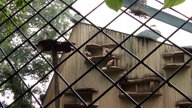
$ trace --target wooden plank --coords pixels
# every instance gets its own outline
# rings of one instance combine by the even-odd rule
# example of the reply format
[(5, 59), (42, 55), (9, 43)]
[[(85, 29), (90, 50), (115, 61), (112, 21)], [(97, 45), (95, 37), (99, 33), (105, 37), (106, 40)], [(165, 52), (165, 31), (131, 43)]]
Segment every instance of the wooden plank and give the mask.
[(117, 44), (113, 43), (105, 43), (107, 44), (103, 44), (102, 46), (108, 48), (112, 48), (117, 46)]
[[(92, 56), (88, 57), (91, 61), (95, 63), (99, 61), (105, 57), (105, 55), (100, 55), (96, 56)], [(112, 57), (107, 56), (103, 61), (109, 60), (112, 59), (118, 59), (120, 57), (116, 56), (110, 56)], [(86, 62), (88, 62), (87, 59)]]
[(117, 66), (110, 66), (109, 68), (105, 67), (102, 68), (103, 71), (107, 73), (113, 73), (114, 72), (121, 73), (126, 70), (125, 69), (125, 68)]
[(119, 84), (123, 86), (124, 86), (128, 85), (127, 86), (131, 84), (137, 84), (142, 83), (140, 84), (152, 81), (153, 82), (160, 82), (161, 80), (159, 78), (155, 77), (146, 77), (148, 78), (143, 78), (137, 79), (127, 80), (127, 82), (123, 82)]
[(167, 57), (176, 56), (184, 56), (184, 52), (182, 51), (176, 51), (174, 52), (167, 52), (162, 54), (163, 57)]
[[(138, 98), (145, 97), (151, 94), (151, 92), (145, 92), (141, 93), (135, 92), (128, 92), (126, 93), (130, 95), (130, 96), (134, 98)], [(153, 94), (153, 97), (156, 96), (154, 97), (159, 96), (163, 95), (159, 92), (155, 92), (157, 93)], [(123, 98), (121, 97), (127, 97), (122, 93), (121, 94), (120, 92), (119, 97)]]
[[(86, 106), (81, 103), (65, 103), (64, 106), (66, 108), (88, 108)], [(95, 105), (95, 104), (90, 107), (94, 108), (98, 106), (99, 105)]]
[(86, 45), (85, 49), (88, 50), (94, 50), (97, 49), (95, 50), (102, 48), (102, 45), (95, 43), (90, 43)]
[[(74, 90), (76, 91), (76, 92), (80, 94), (90, 94), (97, 93), (99, 91), (93, 88), (79, 88)], [(65, 93), (66, 94), (75, 94), (70, 90)]]
[[(184, 65), (184, 63), (169, 63), (165, 65), (164, 65), (163, 69), (176, 69)], [(184, 66), (186, 67), (184, 68), (190, 67), (190, 65), (188, 64)]]
[[(150, 6), (146, 5), (143, 5), (139, 3), (137, 3), (138, 7), (139, 7), (145, 12), (147, 12), (148, 16), (153, 16), (154, 14), (158, 13), (157, 16), (156, 14), (153, 18), (157, 20), (161, 21), (165, 23), (175, 27), (178, 28), (183, 24), (185, 23), (185, 20), (182, 19), (171, 14), (161, 11), (159, 13), (157, 12), (159, 11), (159, 10)], [(190, 22), (188, 22), (183, 26), (180, 28), (182, 29), (191, 33), (192, 33), (191, 26), (192, 28), (192, 23)], [(126, 8), (131, 6), (136, 0), (124, 0), (122, 1), (124, 5)]]
[(177, 106), (181, 106), (179, 107), (185, 106), (186, 108), (190, 108), (188, 107), (192, 106), (192, 102), (186, 101), (181, 101), (183, 102), (179, 102), (175, 105)]

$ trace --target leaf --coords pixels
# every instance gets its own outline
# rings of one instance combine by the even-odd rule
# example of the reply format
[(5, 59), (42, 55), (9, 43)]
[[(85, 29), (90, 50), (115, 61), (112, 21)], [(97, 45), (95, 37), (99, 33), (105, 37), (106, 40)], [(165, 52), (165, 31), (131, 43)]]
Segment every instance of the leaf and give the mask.
[(122, 0), (104, 0), (107, 6), (112, 9), (116, 11), (118, 11), (122, 6), (123, 5)]
[(15, 3), (17, 7), (22, 8), (20, 7), (24, 6), (24, 1), (22, 0), (15, 0), (14, 3)]
[(184, 2), (186, 0), (164, 0), (164, 8), (169, 8), (180, 4)]
[[(15, 5), (19, 8), (21, 8), (25, 5), (25, 1), (23, 0), (16, 0), (14, 1)], [(26, 8), (24, 8), (20, 11), (24, 14), (25, 14), (26, 10)]]

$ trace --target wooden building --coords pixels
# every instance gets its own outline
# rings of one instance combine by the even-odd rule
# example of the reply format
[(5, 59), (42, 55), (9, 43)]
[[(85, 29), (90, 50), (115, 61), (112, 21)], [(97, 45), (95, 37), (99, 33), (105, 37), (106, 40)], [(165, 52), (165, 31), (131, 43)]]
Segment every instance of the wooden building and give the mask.
[[(81, 46), (80, 51), (90, 59), (93, 63), (97, 63), (98, 61), (103, 59), (103, 61), (98, 64), (99, 69), (103, 71), (105, 75), (109, 76), (113, 81), (117, 81), (121, 77), (123, 73), (130, 70), (136, 65), (138, 65), (128, 76), (128, 80), (117, 84), (123, 89), (134, 99), (138, 102), (140, 102), (161, 84), (164, 81), (158, 77), (149, 69), (142, 64), (138, 64), (138, 59), (142, 60), (146, 56), (157, 46), (161, 44), (156, 41), (149, 39), (141, 37), (132, 36), (126, 41), (122, 44), (130, 53), (119, 47), (111, 54), (104, 59), (103, 58), (107, 53), (109, 51), (117, 46), (117, 45), (103, 33), (96, 33), (100, 31), (93, 26), (84, 23), (80, 23), (73, 29), (70, 38), (72, 42), (76, 43), (77, 48)], [(64, 79), (66, 80), (69, 85), (78, 79), (88, 71), (91, 71), (76, 82), (72, 87), (85, 101), (88, 104), (99, 96), (107, 89), (113, 84), (95, 67), (78, 52), (76, 52), (61, 65), (58, 70)], [(155, 51), (149, 56), (145, 59), (143, 63), (146, 64), (165, 78), (168, 78), (172, 73), (186, 62), (190, 57), (182, 51), (176, 47), (172, 45), (168, 44), (163, 44)], [(171, 86), (167, 84), (165, 84), (154, 94), (145, 102), (142, 105), (143, 108), (188, 108), (192, 103), (188, 102), (184, 97)], [(114, 87), (99, 99), (92, 107), (97, 108), (134, 108), (135, 106), (120, 90)], [(190, 97), (192, 94), (192, 82), (191, 67), (192, 65), (190, 61), (186, 66), (173, 77), (170, 81), (172, 84), (186, 95)], [(76, 97), (72, 91), (68, 90), (59, 98), (60, 108), (84, 108), (82, 102)], [(130, 35), (119, 32), (107, 29), (102, 31), (109, 35), (115, 40), (119, 43), (126, 39)], [(43, 103), (45, 105), (52, 100), (55, 96), (54, 81), (54, 77), (48, 89), (45, 99)], [(68, 87), (61, 79), (58, 84), (60, 93)], [(106, 67), (109, 60), (113, 60), (114, 64), (108, 67)], [(85, 42), (89, 40), (95, 34), (97, 36), (90, 40), (86, 45), (82, 46)], [(62, 56), (61, 60), (63, 60), (71, 53), (67, 53)], [(48, 108), (55, 108), (54, 102)], [(135, 57), (132, 56), (133, 53)]]

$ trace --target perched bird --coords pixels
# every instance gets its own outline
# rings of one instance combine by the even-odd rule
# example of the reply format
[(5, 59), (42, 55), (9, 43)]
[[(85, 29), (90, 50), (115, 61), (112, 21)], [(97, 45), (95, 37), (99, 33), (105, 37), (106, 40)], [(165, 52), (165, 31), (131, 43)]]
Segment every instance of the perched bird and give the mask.
[(128, 81), (128, 77), (126, 76), (124, 77), (123, 78), (120, 82), (122, 82), (120, 83), (127, 82)]
[[(137, 16), (147, 18), (146, 16), (149, 16), (148, 13), (143, 10), (143, 7), (147, 4), (147, 0), (138, 0), (134, 5), (130, 7), (130, 13), (132, 13)], [(130, 0), (133, 2), (135, 2), (135, 0)]]
[(116, 65), (114, 63), (114, 59), (111, 59), (107, 62), (106, 67), (107, 68), (111, 68), (109, 67)]
[[(109, 67), (114, 66), (114, 59), (111, 57), (113, 56), (111, 52), (109, 55), (109, 59), (111, 59), (107, 62), (106, 67), (107, 68), (111, 68)], [(107, 55), (110, 51), (111, 50), (107, 48), (104, 49), (106, 53)]]
[(149, 16), (147, 12), (146, 12), (142, 9), (138, 7), (133, 7), (135, 8), (131, 9), (130, 13), (132, 13), (137, 16), (147, 18), (146, 16)]
[[(110, 51), (111, 50), (107, 48), (104, 49), (106, 53), (107, 55)], [(109, 55), (110, 59), (113, 55), (111, 52)]]
[(123, 73), (119, 76), (124, 78), (121, 80), (120, 79), (120, 83), (127, 82), (128, 80), (128, 76), (123, 77), (125, 74), (125, 72)]
[(91, 57), (91, 52), (87, 51), (85, 51), (84, 54), (89, 57), (90, 55)]

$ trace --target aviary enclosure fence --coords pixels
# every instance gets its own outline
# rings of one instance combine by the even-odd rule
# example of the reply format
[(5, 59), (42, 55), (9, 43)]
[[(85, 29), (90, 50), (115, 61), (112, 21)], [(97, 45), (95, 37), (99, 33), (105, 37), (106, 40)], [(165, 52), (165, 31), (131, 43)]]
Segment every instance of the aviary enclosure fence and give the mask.
[[(162, 12), (163, 8), (163, 4), (157, 0), (153, 0), (162, 5), (162, 8), (158, 10), (151, 14), (150, 11), (145, 10), (146, 4), (142, 1), (137, 0), (127, 4), (128, 5), (121, 9), (119, 14), (107, 24), (103, 27), (99, 27), (89, 20), (88, 21), (87, 16), (95, 12), (100, 6), (104, 4), (103, 2), (93, 9), (86, 15), (82, 15), (73, 5), (79, 0), (74, 0), (71, 4), (68, 3), (64, 0), (60, 0), (61, 5), (65, 5), (65, 7), (53, 17), (48, 20), (41, 15), (44, 9), (45, 9), (54, 2), (54, 0), (50, 0), (39, 4), (40, 9), (37, 10), (31, 6), (32, 1), (23, 0), (24, 5), (9, 15), (5, 12), (5, 8), (10, 8), (15, 0), (8, 0), (1, 8), (1, 14), (7, 17), (1, 20), (1, 34), (5, 35), (0, 39), (1, 49), (1, 57), (0, 61), (2, 65), (5, 61), (9, 72), (9, 73), (5, 78), (1, 79), (0, 85), (1, 93), (5, 86), (9, 82), (16, 83), (15, 81), (16, 76), (18, 78), (19, 84), (23, 85), (24, 91), (17, 96), (10, 100), (5, 101), (12, 101), (5, 105), (2, 99), (0, 99), (0, 106), (3, 108), (8, 108), (14, 106), (18, 101), (22, 102), (21, 99), (28, 99), (24, 96), (28, 96), (32, 97), (34, 103), (34, 107), (50, 107), (51, 103), (55, 103), (55, 107), (64, 107), (58, 99), (59, 99), (66, 93), (70, 90), (74, 93), (78, 100), (82, 103), (81, 107), (86, 108), (95, 107), (95, 103), (97, 102), (109, 92), (112, 88), (116, 88), (120, 93), (126, 96), (127, 100), (136, 107), (141, 107), (154, 95), (158, 93), (161, 88), (167, 84), (170, 88), (182, 96), (185, 101), (189, 102), (187, 107), (190, 107), (192, 101), (191, 96), (176, 86), (175, 82), (170, 82), (177, 74), (181, 73), (184, 68), (191, 62), (191, 55), (190, 48), (181, 47), (169, 40), (172, 37), (181, 29), (183, 29), (189, 32), (191, 28), (185, 27), (185, 26), (189, 25), (191, 18), (184, 15), (178, 11), (173, 9), (169, 9), (179, 14), (187, 19), (179, 24), (173, 25), (177, 27), (167, 38), (146, 24), (150, 21), (156, 17)], [(163, 45), (167, 43), (164, 42), (167, 42), (176, 48), (183, 54), (188, 56), (188, 58), (185, 62), (178, 66), (170, 75), (166, 76), (150, 67), (150, 65), (146, 64), (145, 61), (148, 58), (155, 52)], [(159, 78), (160, 82), (156, 88), (152, 90), (147, 94), (140, 100), (135, 99), (133, 95), (127, 93), (123, 86), (121, 86), (122, 81), (127, 80), (132, 80), (129, 77), (139, 65), (144, 66), (148, 71), (153, 74), (157, 79), (153, 79), (153, 82)], [(153, 47), (149, 53), (140, 58), (129, 49), (122, 45), (127, 42), (136, 32), (143, 27), (145, 27), (152, 31), (156, 34), (164, 39), (162, 42), (158, 42), (157, 46)], [(74, 88), (74, 85), (90, 73), (92, 69), (96, 69), (105, 79), (109, 81), (111, 85), (104, 90), (99, 92), (101, 93), (94, 99), (91, 102), (87, 103), (85, 99), (79, 93), (79, 91)], [(116, 80), (114, 80), (99, 67), (103, 60), (112, 55), (117, 48), (122, 49), (125, 53), (133, 58), (138, 62), (131, 66)], [(56, 69), (69, 60), (73, 55), (77, 53), (87, 61), (85, 62), (89, 62), (91, 65), (87, 71), (81, 73), (84, 73), (73, 81), (73, 82), (69, 83), (66, 78)], [(127, 37), (120, 41), (115, 40), (111, 35), (105, 32), (105, 29), (123, 14), (125, 14), (139, 23), (141, 23), (141, 26), (139, 26), (130, 33)], [(96, 62), (91, 61), (91, 59), (81, 49), (90, 43), (100, 33), (104, 34), (103, 36), (108, 39), (116, 45), (112, 50), (106, 51), (107, 53), (103, 58)], [(56, 83), (56, 78), (54, 79), (56, 84), (61, 83), (67, 86), (66, 88), (59, 91), (55, 89), (53, 92), (55, 92), (55, 96), (46, 103), (40, 102), (40, 94), (34, 94), (33, 89), (37, 86), (52, 73), (54, 73), (53, 77), (57, 77), (61, 81)], [(85, 42), (78, 44), (72, 42), (65, 36), (70, 34), (72, 32), (70, 31), (83, 21), (98, 30), (98, 31), (89, 38)], [(21, 76), (21, 71), (26, 68), (30, 68), (29, 63), (35, 63), (34, 61), (38, 59), (41, 60), (48, 65), (46, 72), (31, 85), (29, 83), (30, 81), (25, 78)], [(30, 45), (33, 52), (31, 53), (26, 52), (25, 51), (26, 55), (31, 55), (26, 60), (25, 55), (21, 55), (19, 59), (25, 58), (24, 63), (18, 67), (15, 67), (16, 63), (12, 59), (14, 54), (19, 55), (18, 50), (23, 48), (26, 44)], [(61, 32), (52, 22), (59, 17), (64, 14), (71, 20), (73, 20), (73, 22), (66, 30)], [(28, 33), (29, 34), (24, 33), (22, 27), (29, 23), (31, 24), (38, 23), (38, 20), (33, 20), (36, 16), (40, 17), (44, 23), (41, 27), (32, 34)], [(32, 12), (33, 10), (33, 15), (18, 25), (14, 21), (14, 16), (17, 16), (17, 14), (22, 12), (25, 7), (29, 7)], [(49, 26), (58, 36), (52, 40), (40, 40), (44, 37), (35, 37), (39, 32), (43, 32), (44, 27), (45, 28)], [(8, 51), (3, 46), (11, 43), (10, 38), (15, 34), (20, 35), (17, 37), (23, 37), (23, 40), (16, 40), (17, 44)], [(4, 29), (6, 22), (12, 23), (14, 29), (7, 34), (3, 32), (7, 30)], [(72, 11), (79, 16), (78, 20), (64, 12), (68, 10)], [(65, 59), (60, 60), (54, 55), (61, 54), (66, 52), (69, 55), (65, 55)], [(180, 55), (181, 53), (168, 53), (163, 56)], [(48, 55), (53, 55), (53, 62), (47, 59)], [(53, 52), (47, 55), (44, 54), (45, 51)], [(177, 77), (177, 80), (182, 82), (183, 78)], [(58, 42), (57, 40), (62, 39), (66, 42)], [(171, 17), (162, 16), (165, 20)], [(34, 41), (33, 38), (39, 38), (38, 41)], [(190, 86), (186, 86), (190, 92), (191, 90)], [(142, 18), (147, 20), (143, 21), (140, 21)], [(191, 86), (191, 81), (187, 83)], [(162, 95), (167, 95), (165, 91)], [(4, 73), (2, 69), (0, 74)], [(70, 106), (73, 107), (79, 107), (81, 106)], [(6, 96), (1, 94), (1, 97)], [(135, 83), (140, 81), (138, 79)], [(136, 76), (132, 81), (137, 78)], [(111, 103), (105, 103), (108, 104), (113, 104)], [(50, 94), (46, 94), (47, 96)]]

